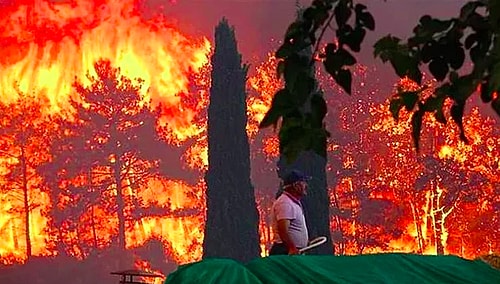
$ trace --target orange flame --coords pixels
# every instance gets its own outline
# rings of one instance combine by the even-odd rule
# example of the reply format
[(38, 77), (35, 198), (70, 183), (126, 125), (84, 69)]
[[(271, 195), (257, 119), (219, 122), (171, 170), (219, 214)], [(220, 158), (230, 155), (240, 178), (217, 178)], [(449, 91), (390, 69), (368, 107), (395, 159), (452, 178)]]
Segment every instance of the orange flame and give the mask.
[[(141, 90), (146, 100), (151, 100), (153, 106), (161, 105), (162, 116), (160, 123), (169, 142), (176, 145), (203, 133), (204, 127), (198, 121), (199, 114), (206, 106), (207, 68), (211, 45), (207, 38), (193, 38), (183, 34), (163, 17), (158, 15), (146, 20), (142, 18), (135, 1), (86, 0), (54, 3), (50, 1), (40, 0), (27, 4), (19, 3), (0, 8), (3, 16), (0, 20), (0, 38), (2, 54), (0, 61), (0, 82), (3, 87), (0, 91), (0, 97), (5, 104), (17, 101), (19, 89), (22, 93), (34, 92), (38, 99), (48, 97), (47, 114), (60, 113), (69, 109), (69, 100), (73, 93), (72, 84), (76, 78), (88, 85), (87, 74), (94, 75), (93, 63), (102, 58), (110, 59), (125, 77), (144, 79)], [(203, 199), (199, 196), (195, 199), (185, 196), (194, 190), (198, 195), (203, 192), (201, 184), (194, 187), (175, 181), (151, 181), (148, 187), (137, 192), (147, 202), (156, 201), (160, 207), (166, 206), (171, 214), (155, 217), (143, 217), (126, 232), (128, 248), (137, 246), (152, 237), (159, 237), (170, 244), (173, 258), (180, 263), (200, 258), (201, 254), (200, 241), (203, 237), (200, 225), (203, 221)], [(16, 211), (23, 206), (10, 195), (0, 193), (0, 237), (3, 241), (0, 245), (0, 254), (3, 262), (24, 259), (25, 244), (21, 241), (23, 219)], [(49, 221), (43, 212), (55, 201), (33, 189), (30, 193), (31, 198), (37, 197), (42, 205), (32, 210), (30, 224), (34, 255), (45, 255), (56, 253), (47, 248)], [(115, 229), (117, 221), (106, 216), (102, 209), (96, 206), (90, 210), (99, 223), (99, 245), (106, 245)], [(73, 247), (72, 252), (76, 257), (84, 257), (84, 253), (78, 244), (77, 238), (90, 241), (93, 233), (68, 230), (61, 240)], [(157, 199), (165, 194), (170, 194), (172, 203), (167, 206), (165, 200)], [(173, 216), (180, 210), (178, 206), (184, 206), (187, 213), (180, 217)], [(80, 222), (90, 222), (90, 211), (81, 216)], [(2, 168), (13, 162), (2, 155), (1, 162)], [(191, 87), (193, 83), (200, 87), (195, 95)], [(191, 158), (199, 153), (187, 153)], [(197, 96), (199, 100), (188, 100)]]

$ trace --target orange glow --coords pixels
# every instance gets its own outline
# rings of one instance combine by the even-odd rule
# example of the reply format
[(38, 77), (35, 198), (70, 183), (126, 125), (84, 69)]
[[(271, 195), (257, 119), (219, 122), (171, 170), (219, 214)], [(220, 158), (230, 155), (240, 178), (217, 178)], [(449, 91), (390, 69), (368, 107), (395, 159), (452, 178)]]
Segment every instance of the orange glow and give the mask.
[(160, 271), (152, 269), (150, 263), (144, 260), (138, 259), (136, 259), (134, 263), (135, 268), (136, 268), (140, 270), (153, 273), (158, 275), (163, 276), (163, 278), (159, 278), (141, 277), (140, 281), (144, 283), (153, 284), (159, 284), (163, 283), (165, 279), (165, 275)]
[[(201, 131), (192, 123), (198, 109), (185, 109), (182, 104), (180, 94), (189, 92), (189, 73), (200, 71), (207, 62), (211, 46), (207, 38), (194, 39), (182, 34), (162, 18), (158, 17), (145, 21), (136, 12), (134, 0), (116, 1), (83, 0), (69, 3), (50, 4), (46, 1), (36, 1), (32, 10), (31, 23), (26, 20), (28, 6), (21, 5), (14, 11), (0, 19), (0, 38), (7, 39), (7, 46), (2, 43), (3, 57), (0, 67), (0, 82), (3, 87), (0, 93), (3, 103), (15, 100), (15, 88), (17, 83), (21, 92), (28, 93), (33, 90), (46, 94), (49, 98), (51, 110), (58, 111), (68, 107), (68, 97), (72, 92), (72, 84), (76, 76), (86, 84), (86, 74), (95, 75), (93, 65), (98, 59), (105, 58), (121, 69), (121, 74), (131, 78), (140, 78), (144, 80), (142, 91), (155, 105), (161, 103), (165, 111), (164, 122), (176, 140), (183, 141)], [(55, 30), (48, 34), (44, 29), (48, 25)]]
[[(211, 44), (206, 37), (196, 38), (185, 35), (161, 15), (147, 20), (142, 18), (135, 1), (87, 0), (56, 3), (40, 0), (32, 7), (17, 5), (1, 8), (0, 37), (2, 56), (0, 60), (0, 96), (4, 110), (0, 120), (3, 131), (10, 122), (23, 127), (33, 122), (57, 128), (58, 120), (69, 121), (72, 113), (69, 102), (76, 93), (71, 87), (76, 77), (87, 85), (86, 73), (94, 74), (93, 65), (97, 59), (106, 58), (126, 76), (144, 80), (141, 89), (145, 105), (158, 106), (161, 113), (157, 130), (174, 153), (154, 175), (138, 186), (128, 179), (123, 180), (126, 249), (138, 249), (152, 240), (161, 240), (165, 256), (179, 264), (201, 260), (206, 208), (204, 174), (208, 167), (207, 122), (206, 111), (209, 97)], [(400, 252), (436, 254), (439, 246), (447, 253), (473, 258), (481, 253), (498, 251), (500, 246), (495, 238), (500, 232), (483, 224), (494, 219), (496, 185), (500, 183), (500, 136), (494, 119), (483, 117), (475, 107), (464, 118), (464, 126), (471, 143), (467, 144), (458, 139), (458, 128), (452, 123), (443, 126), (430, 115), (424, 116), (421, 153), (415, 153), (411, 138), (411, 114), (401, 109), (399, 123), (391, 117), (388, 103), (380, 104), (367, 100), (344, 98), (329, 76), (318, 77), (322, 85), (336, 90), (325, 92), (329, 107), (327, 128), (333, 135), (328, 145), (329, 161), (327, 168), (332, 215), (330, 220), (337, 254)], [(32, 207), (28, 224), (33, 256), (52, 256), (64, 253), (54, 244), (61, 244), (69, 255), (82, 261), (93, 252), (110, 248), (119, 232), (118, 214), (113, 209), (117, 202), (116, 183), (106, 188), (107, 192), (99, 201), (85, 202), (83, 194), (70, 192), (73, 186), (94, 193), (91, 185), (103, 183), (105, 178), (94, 176), (110, 169), (103, 167), (90, 168), (88, 175), (58, 179), (55, 185), (44, 185), (37, 173), (35, 163), (29, 167), (29, 202)], [(0, 264), (23, 263), (26, 259), (24, 206), (20, 189), (9, 176), (20, 164), (20, 146), (9, 136), (3, 140), (0, 136)], [(252, 160), (252, 169), (275, 169), (279, 151), (279, 141), (276, 132), (258, 130), (258, 126), (271, 104), (273, 96), (284, 85), (275, 72), (279, 60), (270, 53), (265, 61), (254, 64), (247, 82), (247, 132), (253, 150), (265, 156), (261, 161)], [(260, 180), (254, 181), (260, 218), (259, 227), (262, 256), (266, 256), (273, 237), (269, 212), (274, 195), (275, 188), (260, 188)], [(39, 135), (33, 138), (27, 155), (35, 161), (53, 159)], [(357, 66), (353, 77), (363, 89), (370, 83), (364, 79), (369, 71), (367, 67)], [(58, 220), (50, 210), (69, 208), (75, 204), (85, 207)], [(415, 91), (420, 86), (405, 77), (396, 88)], [(156, 271), (147, 260), (137, 259), (134, 266), (149, 271)], [(437, 82), (428, 80), (422, 99), (432, 95)], [(453, 174), (476, 178), (474, 182), (445, 180)], [(40, 102), (40, 107), (24, 111), (19, 107), (25, 102)], [(114, 165), (121, 161), (115, 155), (102, 158)], [(190, 182), (181, 179), (186, 172), (194, 175)], [(456, 192), (460, 185), (476, 195), (466, 195), (469, 191)], [(48, 186), (62, 191), (51, 195)], [(20, 114), (19, 119), (8, 116), (10, 112)], [(429, 181), (419, 179), (435, 174)], [(99, 144), (110, 138), (100, 137)], [(425, 165), (426, 158), (435, 164)], [(384, 205), (390, 209), (378, 212)]]
[[(134, 0), (117, 1), (99, 0), (87, 0), (55, 3), (43, 0), (34, 2), (34, 7), (21, 4), (4, 7), (0, 21), (0, 38), (3, 56), (0, 60), (0, 82), (3, 87), (0, 94), (3, 103), (15, 103), (21, 93), (35, 93), (37, 101), (46, 98), (45, 113), (66, 115), (71, 111), (69, 103), (70, 96), (75, 93), (71, 86), (76, 78), (88, 85), (87, 74), (95, 77), (94, 62), (102, 58), (109, 59), (123, 76), (143, 79), (141, 91), (145, 100), (151, 100), (153, 107), (160, 105), (162, 116), (159, 122), (167, 141), (175, 146), (203, 133), (205, 124), (198, 117), (207, 104), (207, 87), (210, 83), (207, 77), (210, 70), (208, 62), (212, 44), (205, 38), (194, 38), (183, 34), (163, 17), (158, 15), (146, 20), (141, 17)], [(158, 237), (169, 243), (172, 257), (180, 263), (201, 258), (201, 246), (204, 205), (203, 198), (191, 199), (185, 195), (192, 191), (201, 194), (201, 185), (191, 187), (182, 182), (166, 181), (150, 181), (149, 186), (138, 190), (137, 195), (150, 205), (154, 201), (159, 206), (166, 206), (167, 201), (157, 198), (168, 193), (172, 203), (169, 209), (172, 213), (160, 216), (146, 216), (137, 221), (126, 233), (128, 247), (139, 246), (151, 237)], [(70, 223), (61, 224), (66, 232), (58, 237), (48, 230), (50, 226), (46, 212), (54, 201), (36, 188), (31, 188), (30, 195), (42, 204), (31, 211), (30, 222), (30, 235), (33, 245), (32, 254), (38, 256), (57, 254), (48, 243), (58, 238), (71, 248), (69, 252), (80, 259), (87, 255), (80, 246), (80, 241), (95, 243), (99, 248), (109, 245), (111, 237), (116, 234), (117, 222), (115, 217), (110, 218), (101, 206), (92, 206), (76, 222), (87, 223), (96, 221), (97, 237), (91, 230), (69, 229)], [(22, 214), (17, 212), (23, 203), (0, 191), (0, 239), (4, 240), (0, 245), (1, 262), (8, 263), (24, 260), (25, 250)], [(18, 161), (0, 156), (0, 169)], [(196, 160), (200, 152), (188, 152), (189, 160)], [(175, 216), (179, 210), (189, 212), (180, 217)], [(191, 90), (194, 83), (200, 90)], [(75, 202), (69, 199), (66, 204)], [(112, 162), (116, 157), (109, 157)]]
[(271, 104), (274, 95), (279, 89), (283, 87), (283, 81), (277, 78), (276, 67), (279, 60), (272, 55), (270, 53), (267, 60), (256, 68), (256, 74), (248, 79), (249, 88), (257, 93), (257, 96), (249, 97), (247, 103), (248, 120), (247, 131), (250, 137), (254, 137), (258, 131), (258, 126), (264, 117)]

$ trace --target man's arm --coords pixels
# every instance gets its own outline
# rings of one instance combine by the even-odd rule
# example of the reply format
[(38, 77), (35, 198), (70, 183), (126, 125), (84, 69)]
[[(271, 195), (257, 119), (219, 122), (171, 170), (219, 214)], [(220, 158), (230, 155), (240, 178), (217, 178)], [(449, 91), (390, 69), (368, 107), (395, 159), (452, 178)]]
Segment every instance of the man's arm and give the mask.
[(280, 238), (288, 248), (288, 253), (291, 254), (298, 254), (299, 252), (296, 246), (290, 237), (288, 230), (290, 224), (290, 220), (286, 219), (279, 219), (277, 223), (278, 235), (279, 233)]

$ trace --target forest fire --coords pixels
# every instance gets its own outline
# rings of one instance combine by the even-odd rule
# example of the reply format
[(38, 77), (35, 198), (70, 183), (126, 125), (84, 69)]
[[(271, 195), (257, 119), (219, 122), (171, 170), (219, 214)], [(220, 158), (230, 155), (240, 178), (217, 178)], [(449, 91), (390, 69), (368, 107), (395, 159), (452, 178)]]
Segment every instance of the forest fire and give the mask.
[[(122, 75), (143, 80), (140, 89), (144, 102), (151, 101), (152, 108), (161, 104), (161, 116), (158, 121), (167, 141), (176, 145), (203, 132), (195, 120), (199, 112), (205, 108), (206, 101), (200, 100), (190, 103), (196, 95), (190, 89), (190, 85), (204, 86), (202, 81), (193, 82), (193, 76), (204, 70), (212, 44), (205, 38), (191, 38), (184, 35), (162, 17), (158, 16), (145, 20), (141, 18), (134, 1), (88, 1), (66, 2), (34, 1), (35, 5), (13, 3), (2, 8), (2, 15), (0, 33), (3, 56), (0, 63), (1, 97), (3, 102), (11, 106), (20, 105), (23, 99), (46, 102), (40, 105), (45, 111), (37, 116), (33, 113), (28, 117), (19, 116), (15, 119), (43, 121), (49, 115), (66, 117), (74, 115), (70, 101), (75, 93), (72, 85), (76, 77), (87, 87), (90, 83), (86, 75), (97, 76), (93, 65), (100, 58), (109, 59)], [(190, 192), (201, 193), (200, 187), (170, 180), (149, 181), (148, 187), (142, 189), (136, 194), (149, 206), (153, 203), (160, 208), (167, 208), (174, 214), (182, 206), (188, 208), (194, 204), (197, 210), (175, 218), (167, 214), (143, 217), (132, 224), (127, 232), (127, 247), (136, 247), (153, 237), (169, 239), (175, 261), (184, 262), (198, 258), (201, 254), (200, 249), (191, 250), (189, 240), (201, 241), (202, 233), (198, 224), (202, 217), (202, 205), (196, 200), (184, 196)], [(49, 230), (51, 221), (47, 214), (55, 202), (42, 187), (39, 175), (27, 183), (29, 217), (30, 255), (40, 256), (58, 254), (53, 246), (56, 241)], [(0, 257), (4, 263), (18, 262), (26, 257), (25, 226), (23, 202), (11, 192), (2, 190), (1, 199), (0, 235), (3, 241), (0, 247)], [(98, 248), (108, 245), (115, 230), (118, 220), (106, 216), (106, 210), (99, 204), (82, 213), (80, 220), (84, 224), (90, 222), (100, 224), (87, 231), (85, 227), (69, 229), (64, 233), (70, 253), (81, 258), (87, 254), (78, 242), (87, 240)], [(8, 177), (19, 163), (17, 149), (22, 148), (13, 141), (4, 140), (2, 146), (2, 175)], [(3, 117), (2, 127), (14, 126), (15, 121), (8, 122), (9, 117)], [(168, 200), (153, 198), (168, 192)], [(32, 146), (28, 155), (34, 155), (37, 144)], [(2, 182), (4, 188), (12, 186), (7, 179)], [(27, 167), (32, 172), (39, 161)]]
[[(4, 57), (0, 58), (1, 105), (0, 136), (0, 264), (26, 263), (32, 257), (48, 258), (65, 255), (82, 261), (106, 250), (118, 248), (140, 254), (142, 248), (159, 240), (162, 261), (182, 264), (201, 259), (206, 204), (204, 175), (208, 165), (206, 114), (211, 67), (209, 61), (213, 46), (207, 38), (193, 38), (184, 34), (161, 15), (143, 19), (135, 1), (88, 0), (66, 2), (34, 1), (35, 5), (11, 4), (0, 6), (4, 18), (0, 19), (0, 40)], [(376, 103), (370, 99), (380, 95), (366, 66), (358, 66), (354, 73), (359, 94), (353, 99), (340, 93), (329, 78), (320, 77), (329, 105), (327, 126), (332, 135), (329, 148), (328, 183), (330, 188), (331, 228), (336, 254), (351, 254), (394, 251), (428, 254), (453, 254), (471, 258), (500, 251), (500, 132), (493, 118), (484, 117), (476, 107), (464, 117), (464, 125), (470, 144), (459, 141), (457, 128), (452, 122), (442, 125), (430, 114), (423, 122), (422, 151), (417, 154), (412, 147), (410, 114), (401, 111), (398, 123), (393, 120), (388, 102)], [(275, 169), (279, 154), (278, 140), (275, 133), (259, 132), (258, 125), (271, 103), (273, 95), (284, 84), (276, 76), (277, 59), (270, 54), (268, 58), (249, 71), (247, 86), (247, 134), (255, 150), (250, 157), (265, 157), (251, 167)], [(257, 196), (260, 224), (262, 256), (272, 239), (268, 214), (274, 190)], [(132, 264), (138, 269), (161, 272), (143, 255)], [(173, 163), (180, 163), (183, 171), (193, 173), (196, 178), (170, 176)], [(405, 89), (419, 88), (409, 80), (402, 80), (397, 87)], [(430, 81), (425, 96), (431, 96), (435, 82)], [(177, 161), (169, 152), (181, 149)], [(111, 87), (120, 97), (109, 96)]]

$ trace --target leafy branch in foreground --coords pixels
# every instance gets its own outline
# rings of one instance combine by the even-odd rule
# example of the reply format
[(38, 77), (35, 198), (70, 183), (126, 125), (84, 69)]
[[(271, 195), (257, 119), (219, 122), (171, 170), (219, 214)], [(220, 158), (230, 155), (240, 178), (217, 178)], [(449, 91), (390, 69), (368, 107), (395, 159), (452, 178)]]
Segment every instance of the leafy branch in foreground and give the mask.
[[(415, 145), (418, 151), (422, 119), (426, 112), (432, 113), (439, 122), (446, 123), (443, 109), (445, 100), (449, 99), (453, 102), (450, 112), (452, 118), (459, 128), (461, 140), (467, 142), (463, 124), (463, 118), (466, 102), (476, 91), (479, 87), (482, 101), (491, 105), (498, 115), (500, 115), (500, 98), (498, 94), (500, 83), (500, 1), (479, 0), (466, 3), (461, 9), (459, 16), (448, 20), (440, 20), (426, 15), (421, 17), (418, 25), (414, 28), (412, 36), (404, 43), (399, 38), (389, 35), (379, 40), (374, 47), (374, 55), (384, 62), (389, 61), (397, 74), (402, 78), (406, 76), (420, 85), (422, 80), (421, 65), (426, 65), (434, 78), (442, 83), (431, 97), (423, 97), (424, 87), (416, 91), (399, 91), (391, 100), (391, 110), (393, 115), (396, 120), (400, 109), (404, 107), (413, 114), (412, 124), (413, 130), (412, 134)], [(467, 74), (464, 66), (467, 50), (472, 64), (472, 70)]]
[[(277, 76), (285, 79), (285, 87), (277, 92), (274, 97), (270, 108), (260, 124), (260, 129), (272, 126), (277, 127), (281, 118), (281, 125), (279, 130), (280, 154), (284, 155), (288, 162), (293, 162), (300, 152), (311, 150), (326, 158), (326, 140), (329, 135), (325, 128), (323, 120), (327, 112), (327, 106), (314, 75), (314, 64), (317, 58), (321, 59), (326, 70), (332, 77), (347, 93), (351, 94), (352, 75), (349, 67), (358, 63), (351, 52), (359, 52), (367, 30), (374, 30), (375, 24), (373, 17), (362, 4), (356, 4), (351, 0), (314, 0), (310, 6), (301, 12), (300, 17), (288, 27), (283, 43), (276, 52), (276, 56), (280, 61), (277, 67)], [(328, 43), (324, 50), (320, 52), (323, 36), (328, 28), (333, 29), (334, 24), (338, 43)]]
[[(444, 103), (448, 98), (453, 103), (449, 113), (459, 128), (461, 140), (467, 142), (463, 124), (463, 118), (466, 102), (479, 88), (482, 101), (491, 104), (492, 108), (500, 115), (500, 97), (498, 93), (500, 86), (500, 1), (484, 0), (467, 2), (462, 8), (458, 17), (447, 20), (440, 20), (427, 15), (422, 16), (411, 37), (406, 42), (391, 35), (382, 38), (374, 45), (374, 56), (379, 58), (384, 62), (390, 62), (397, 75), (402, 78), (407, 77), (421, 86), (423, 74), (420, 68), (427, 66), (431, 74), (441, 84), (431, 96), (424, 96), (425, 85), (415, 91), (406, 91), (402, 89), (392, 98), (390, 108), (395, 120), (403, 107), (413, 113), (412, 124), (412, 138), (418, 152), (422, 121), (426, 113), (432, 113), (438, 121), (445, 124)], [(285, 87), (277, 92), (270, 108), (259, 126), (263, 128), (272, 126), (277, 127), (281, 118), (281, 126), (279, 130), (280, 152), (292, 163), (300, 152), (312, 150), (326, 158), (326, 140), (329, 135), (325, 128), (323, 121), (327, 111), (327, 106), (321, 94), (317, 89), (318, 83), (310, 71), (316, 59), (321, 59), (326, 70), (341, 88), (351, 95), (352, 75), (349, 68), (357, 63), (356, 58), (351, 53), (359, 51), (367, 30), (375, 30), (375, 20), (363, 4), (355, 4), (352, 0), (314, 0), (310, 6), (305, 9), (300, 17), (287, 28), (284, 41), (275, 54), (281, 60), (277, 67), (277, 75), (285, 78)], [(336, 31), (337, 43), (327, 43), (324, 51), (319, 52), (323, 37), (328, 27)], [(467, 58), (467, 51), (472, 64), (472, 71), (468, 72), (469, 67), (463, 65)], [(313, 49), (311, 53), (303, 53), (308, 49)]]

